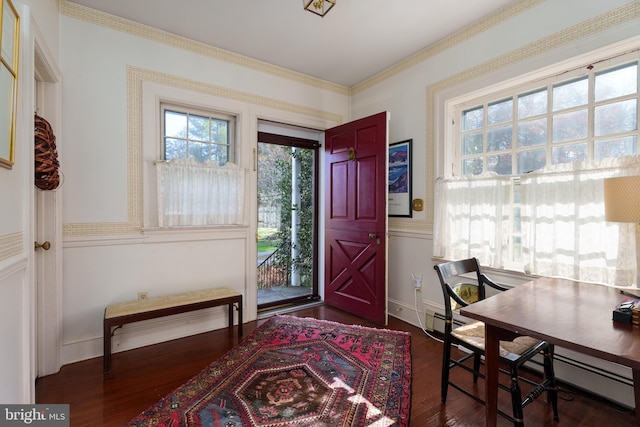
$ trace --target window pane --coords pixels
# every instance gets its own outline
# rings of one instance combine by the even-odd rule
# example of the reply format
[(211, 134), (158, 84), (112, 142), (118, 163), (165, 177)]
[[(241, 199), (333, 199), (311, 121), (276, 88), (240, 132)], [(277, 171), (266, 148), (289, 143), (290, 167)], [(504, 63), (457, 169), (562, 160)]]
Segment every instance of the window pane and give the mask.
[(553, 87), (553, 111), (557, 111), (563, 109), (575, 107), (587, 104), (588, 100), (588, 77), (579, 80), (566, 83)]
[(562, 114), (557, 114), (553, 116), (553, 142), (559, 142), (587, 138), (588, 122), (588, 114), (586, 109)]
[(521, 229), (521, 208), (519, 207), (514, 207), (513, 212), (514, 216), (513, 227), (513, 231), (519, 234), (522, 230)]
[(471, 110), (468, 110), (463, 112), (462, 122), (462, 126), (463, 130), (468, 130), (477, 129), (482, 127), (484, 122), (483, 117), (483, 107), (482, 107)]
[(495, 172), (501, 175), (512, 175), (512, 154), (501, 154), (499, 155), (493, 155), (487, 157), (487, 170)]
[(229, 147), (226, 145), (213, 144), (211, 147), (211, 155), (210, 160), (216, 162), (221, 165), (223, 165), (228, 162), (229, 158)]
[(521, 174), (544, 168), (546, 165), (546, 151), (543, 147), (543, 149), (538, 149), (518, 152), (517, 156), (518, 158), (518, 174)]
[(637, 154), (637, 136), (629, 136), (615, 139), (600, 140), (595, 142), (594, 157), (597, 160), (601, 160), (607, 158), (611, 158), (635, 155)]
[(462, 148), (462, 152), (463, 156), (482, 153), (483, 151), (483, 135), (481, 132), (463, 135)]
[(175, 158), (185, 158), (187, 153), (187, 144), (185, 140), (166, 138), (165, 141), (165, 160), (169, 161)]
[(499, 151), (508, 149), (512, 148), (512, 126), (508, 126), (506, 127), (491, 129), (488, 131), (487, 140), (488, 138), (487, 145), (488, 143), (487, 151)]
[(517, 133), (518, 147), (524, 147), (545, 144), (547, 139), (547, 122), (546, 118), (520, 123), (518, 125)]
[(513, 102), (512, 98), (507, 100), (498, 102), (499, 103), (490, 104), (488, 107), (488, 125), (492, 125), (506, 122), (512, 120), (513, 116)]
[(189, 139), (192, 140), (205, 141), (209, 141), (210, 129), (210, 119), (207, 117), (193, 115), (189, 115)]
[(514, 262), (522, 262), (522, 241), (521, 237), (517, 236), (513, 236), (513, 252), (512, 256)]
[(595, 113), (594, 124), (596, 136), (607, 135), (622, 132), (637, 130), (637, 98), (625, 101), (604, 105), (595, 108)]
[(483, 158), (473, 158), (471, 159), (465, 159), (462, 161), (463, 175), (475, 175), (483, 173)]
[(198, 142), (191, 142), (188, 147), (189, 151), (188, 157), (192, 157), (196, 159), (200, 162), (204, 162), (209, 160), (210, 155), (209, 148), (210, 144)]
[(581, 144), (565, 145), (566, 146), (553, 147), (552, 152), (552, 164), (567, 163), (579, 161), (583, 161), (588, 159), (587, 144), (585, 143), (579, 143)]
[(637, 77), (638, 67), (636, 63), (622, 68), (596, 74), (595, 81), (595, 100), (600, 101), (609, 99), (620, 96), (637, 93)]
[(164, 132), (165, 136), (174, 137), (179, 137), (183, 138), (186, 137), (187, 123), (187, 115), (183, 113), (174, 112), (174, 111), (165, 110), (164, 120), (165, 128)]
[(186, 106), (162, 105), (163, 117), (163, 123), (165, 159), (169, 160), (173, 158), (193, 158), (201, 162), (213, 161), (223, 164), (233, 160), (233, 144), (235, 121), (232, 116), (226, 114), (203, 110), (192, 110)]
[(221, 120), (211, 120), (211, 127), (212, 125), (211, 133), (211, 137), (210, 141), (215, 142), (227, 144), (228, 142), (228, 132), (229, 122)]
[(547, 90), (543, 88), (543, 90), (519, 96), (518, 99), (518, 117), (519, 119), (530, 117), (537, 115), (544, 114), (547, 112)]

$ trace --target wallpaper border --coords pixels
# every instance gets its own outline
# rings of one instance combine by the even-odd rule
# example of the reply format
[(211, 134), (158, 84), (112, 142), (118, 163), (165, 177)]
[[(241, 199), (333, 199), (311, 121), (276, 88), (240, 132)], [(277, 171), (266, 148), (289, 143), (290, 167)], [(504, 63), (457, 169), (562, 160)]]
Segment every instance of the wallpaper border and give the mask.
[(63, 15), (117, 31), (177, 48), (211, 58), (224, 61), (283, 78), (344, 95), (350, 95), (350, 88), (280, 67), (226, 50), (180, 36), (122, 18), (65, 0), (59, 0), (59, 12)]
[(342, 115), (253, 94), (230, 89), (165, 73), (128, 65), (126, 70), (127, 92), (127, 203), (128, 209), (126, 222), (100, 223), (63, 223), (63, 237), (76, 237), (137, 234), (142, 232), (143, 216), (142, 140), (142, 87), (144, 82), (148, 82), (234, 100), (256, 106), (261, 106), (307, 116), (337, 123), (342, 123), (343, 119)]
[(0, 236), (0, 261), (8, 259), (14, 256), (19, 255), (23, 252), (23, 234), (24, 233), (20, 232), (13, 233)]

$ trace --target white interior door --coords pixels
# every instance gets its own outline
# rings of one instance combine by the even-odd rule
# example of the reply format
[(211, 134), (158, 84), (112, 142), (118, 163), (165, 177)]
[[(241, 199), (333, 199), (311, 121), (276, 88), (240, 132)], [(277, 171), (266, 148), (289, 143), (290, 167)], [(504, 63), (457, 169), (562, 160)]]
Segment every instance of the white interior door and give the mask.
[[(35, 312), (36, 376), (42, 376), (58, 372), (61, 366), (62, 330), (62, 189), (47, 191), (40, 190), (33, 186), (33, 215), (32, 220), (34, 245), (49, 242), (47, 251), (43, 246), (33, 251), (33, 271), (35, 299)], [(50, 123), (58, 139), (61, 126), (61, 89), (60, 85), (61, 73), (46, 47), (46, 43), (35, 24), (31, 22), (34, 46), (34, 86), (33, 91), (35, 112)], [(65, 171), (62, 164), (61, 170)]]

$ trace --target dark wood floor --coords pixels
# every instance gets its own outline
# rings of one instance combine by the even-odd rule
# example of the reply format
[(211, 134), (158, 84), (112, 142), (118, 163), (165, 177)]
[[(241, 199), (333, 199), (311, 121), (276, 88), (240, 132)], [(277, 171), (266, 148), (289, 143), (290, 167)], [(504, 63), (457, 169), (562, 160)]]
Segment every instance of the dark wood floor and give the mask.
[[(36, 403), (70, 403), (71, 426), (117, 426), (126, 422), (189, 379), (239, 342), (237, 336), (229, 334), (227, 328), (216, 331), (115, 354), (112, 363), (112, 374), (102, 374), (102, 357), (64, 366), (59, 373), (38, 379), (36, 383)], [(411, 426), (481, 426), (484, 422), (484, 408), (451, 387), (446, 405), (440, 403), (440, 381), (442, 344), (427, 337), (420, 329), (390, 316), (388, 328), (410, 332), (412, 336), (412, 383)], [(525, 409), (525, 425), (530, 426), (635, 426), (635, 413), (561, 385), (559, 405), (560, 422), (553, 421), (550, 405), (540, 398)], [(299, 310), (290, 314), (302, 317), (312, 317), (350, 324), (373, 325), (349, 314), (328, 307), (321, 306)], [(244, 324), (245, 337), (263, 321), (255, 321)], [(508, 396), (500, 402), (500, 407), (509, 413)], [(501, 427), (511, 425), (499, 416), (498, 422)], [(480, 382), (479, 393), (483, 391)]]

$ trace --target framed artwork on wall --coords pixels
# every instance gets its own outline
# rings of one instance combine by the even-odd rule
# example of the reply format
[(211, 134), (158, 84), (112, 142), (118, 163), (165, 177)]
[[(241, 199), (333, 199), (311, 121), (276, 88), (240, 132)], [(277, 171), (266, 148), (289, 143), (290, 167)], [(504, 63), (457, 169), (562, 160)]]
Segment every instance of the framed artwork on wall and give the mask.
[(412, 162), (412, 139), (390, 144), (388, 156), (389, 169), (388, 178), (388, 215), (396, 217), (412, 217), (412, 170), (411, 166)]
[(16, 105), (17, 92), (19, 40), (19, 15), (10, 0), (1, 0), (0, 19), (0, 166), (11, 169), (14, 163), (15, 147)]

